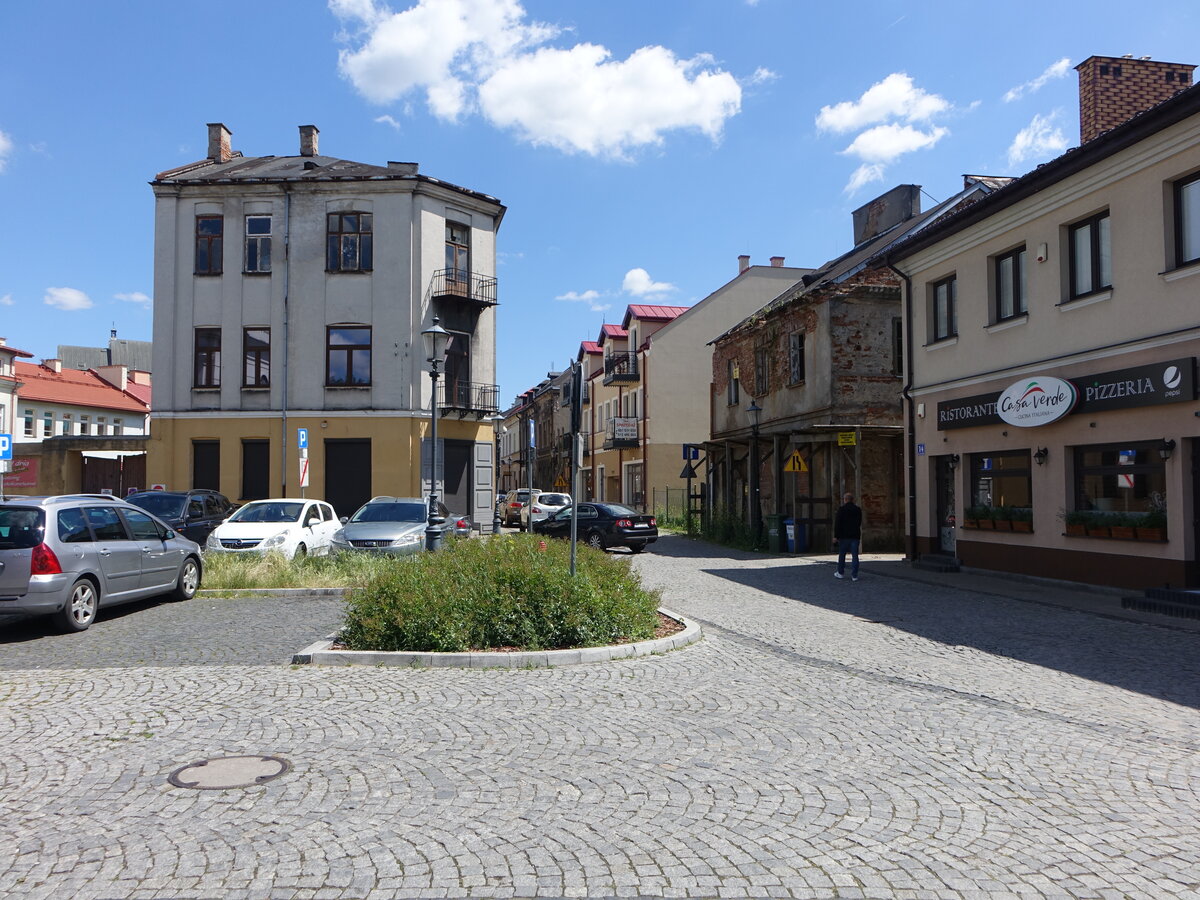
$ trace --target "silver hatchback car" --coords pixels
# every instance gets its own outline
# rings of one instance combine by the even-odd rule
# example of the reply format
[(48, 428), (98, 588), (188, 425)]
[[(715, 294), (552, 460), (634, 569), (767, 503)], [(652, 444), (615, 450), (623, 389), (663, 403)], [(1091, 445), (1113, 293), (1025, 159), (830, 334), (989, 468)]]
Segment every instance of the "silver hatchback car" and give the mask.
[(147, 512), (112, 496), (78, 494), (41, 497), (10, 497), (0, 502), (0, 621), (33, 615), (55, 615), (58, 626), (65, 631), (84, 631), (94, 621), (98, 608), (166, 594), (180, 601), (192, 598), (200, 585), (202, 569), (200, 547)]

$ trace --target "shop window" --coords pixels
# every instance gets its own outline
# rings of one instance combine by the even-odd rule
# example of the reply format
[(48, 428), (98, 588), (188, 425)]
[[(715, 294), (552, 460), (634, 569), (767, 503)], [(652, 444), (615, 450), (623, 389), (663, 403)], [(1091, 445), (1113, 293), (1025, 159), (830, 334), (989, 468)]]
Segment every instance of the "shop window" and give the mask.
[(1070, 297), (1073, 299), (1110, 288), (1112, 280), (1111, 265), (1110, 214), (1106, 211), (1069, 227)]
[(971, 491), (972, 505), (980, 507), (1020, 509), (1032, 509), (1031, 456), (1029, 450), (974, 454), (971, 457)]
[(1200, 261), (1200, 172), (1175, 183), (1174, 190), (1176, 266), (1181, 266)]
[(1162, 442), (1078, 446), (1074, 451), (1075, 473), (1075, 510), (1141, 514), (1165, 508), (1165, 462), (1158, 453)]

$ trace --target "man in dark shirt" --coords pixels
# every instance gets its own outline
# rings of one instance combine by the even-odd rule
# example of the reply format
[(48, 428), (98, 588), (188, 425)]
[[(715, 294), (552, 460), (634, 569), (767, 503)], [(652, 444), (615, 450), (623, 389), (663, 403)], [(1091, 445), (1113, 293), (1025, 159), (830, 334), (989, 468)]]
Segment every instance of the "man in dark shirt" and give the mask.
[(845, 578), (845, 561), (847, 553), (851, 553), (851, 581), (858, 580), (863, 512), (855, 503), (853, 494), (847, 492), (843, 497), (843, 504), (836, 512), (834, 523), (834, 541), (838, 547), (838, 566), (834, 576), (839, 579)]

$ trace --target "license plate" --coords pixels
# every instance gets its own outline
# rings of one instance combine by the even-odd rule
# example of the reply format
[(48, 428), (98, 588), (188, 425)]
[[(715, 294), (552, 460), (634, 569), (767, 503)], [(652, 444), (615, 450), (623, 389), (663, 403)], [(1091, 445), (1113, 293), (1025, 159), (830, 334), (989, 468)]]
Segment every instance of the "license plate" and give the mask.
[(634, 527), (637, 528), (649, 528), (648, 524), (644, 523), (635, 523)]

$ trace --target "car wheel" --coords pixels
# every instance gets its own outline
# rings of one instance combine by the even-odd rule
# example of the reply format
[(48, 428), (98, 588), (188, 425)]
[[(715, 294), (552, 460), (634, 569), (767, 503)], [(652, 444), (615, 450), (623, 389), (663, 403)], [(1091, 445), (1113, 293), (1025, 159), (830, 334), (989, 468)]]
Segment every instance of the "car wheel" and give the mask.
[(302, 543), (297, 546), (297, 547), (293, 556), (294, 559), (301, 559), (307, 556), (307, 547)]
[(631, 553), (641, 553), (645, 549), (645, 545), (630, 545), (629, 550), (630, 548)]
[(598, 550), (605, 550), (605, 544), (603, 536), (599, 532), (593, 531), (587, 535), (587, 545)]
[(200, 584), (200, 567), (195, 557), (188, 557), (182, 565), (176, 585), (172, 593), (172, 599), (179, 601), (191, 600), (195, 596)]
[(98, 606), (98, 596), (94, 583), (86, 578), (81, 578), (72, 587), (70, 596), (65, 606), (58, 615), (58, 624), (61, 630), (67, 633), (85, 631), (95, 619)]

